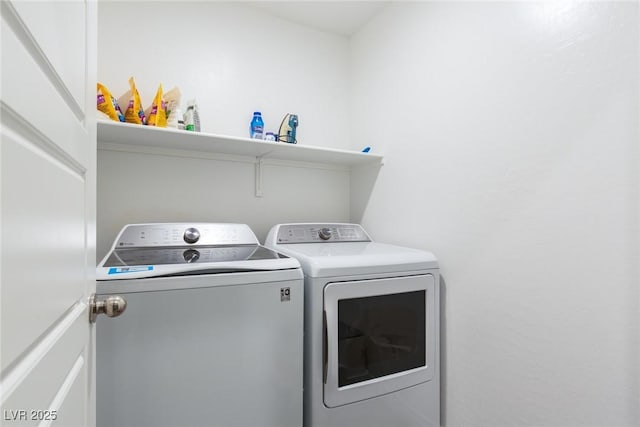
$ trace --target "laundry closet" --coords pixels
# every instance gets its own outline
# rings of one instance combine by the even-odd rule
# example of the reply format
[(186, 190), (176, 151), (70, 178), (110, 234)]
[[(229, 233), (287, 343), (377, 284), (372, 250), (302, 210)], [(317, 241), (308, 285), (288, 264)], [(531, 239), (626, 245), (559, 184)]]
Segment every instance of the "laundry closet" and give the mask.
[[(1, 1), (0, 199), (0, 413), (3, 425), (94, 425), (96, 396), (95, 371), (96, 316), (123, 306), (96, 301), (96, 264), (113, 249), (118, 232), (129, 223), (144, 247), (147, 223), (164, 222), (186, 264), (206, 254), (181, 248), (182, 242), (209, 242), (211, 223), (233, 223), (229, 229), (252, 229), (243, 242), (257, 249), (273, 229), (271, 245), (308, 259), (331, 258), (336, 252), (310, 249), (288, 239), (342, 240), (354, 248), (391, 244), (420, 252), (419, 268), (402, 269), (406, 289), (433, 303), (423, 312), (440, 339), (418, 343), (426, 359), (395, 368), (407, 371), (439, 360), (425, 378), (429, 393), (416, 395), (413, 382), (392, 381), (401, 392), (388, 392), (378, 375), (396, 379), (397, 369), (365, 372), (358, 361), (347, 367), (352, 379), (323, 382), (340, 364), (335, 352), (316, 365), (317, 396), (315, 414), (337, 413), (365, 399), (384, 416), (366, 411), (376, 421), (399, 414), (421, 419), (425, 394), (439, 402), (440, 426), (639, 426), (640, 416), (640, 7), (637, 1), (452, 2), (448, 1), (317, 2), (47, 1)], [(95, 120), (96, 79), (118, 97), (125, 92), (133, 76), (146, 109), (160, 86), (181, 89), (183, 111), (189, 99), (198, 102), (201, 133), (150, 128)], [(297, 284), (274, 286), (272, 310), (303, 303), (295, 287), (319, 282), (331, 291), (313, 298), (339, 305), (344, 290), (356, 289), (358, 280), (379, 280), (384, 296), (397, 289), (387, 281), (390, 270), (411, 257), (375, 257), (366, 266), (379, 270), (375, 278), (352, 265), (340, 275), (349, 286), (334, 289), (324, 273), (334, 268), (333, 258), (319, 270), (308, 262), (287, 279), (288, 269), (267, 271)], [(286, 114), (298, 116), (296, 144), (248, 140), (253, 112), (261, 112), (265, 132), (277, 132)], [(407, 336), (417, 322), (370, 304)], [(339, 309), (325, 319), (333, 336), (361, 327), (341, 320)], [(264, 327), (219, 299), (219, 306), (253, 327)], [(316, 347), (320, 346), (325, 314), (313, 313)], [(296, 263), (265, 247), (267, 264)], [(379, 339), (387, 357), (403, 347)], [(372, 399), (385, 395), (393, 410), (387, 411)], [(357, 377), (368, 386), (360, 392), (349, 383)], [(302, 341), (302, 322), (288, 322)], [(252, 315), (267, 308), (257, 297)], [(413, 289), (416, 274), (426, 279)], [(151, 303), (148, 312), (163, 317)], [(225, 249), (207, 256), (228, 255)]]
[[(434, 252), (440, 261), (441, 425), (636, 425), (640, 422), (639, 263), (639, 118), (639, 9), (635, 2), (363, 2), (360, 10), (367, 18), (347, 31), (322, 28), (322, 13), (334, 14), (336, 20), (357, 12), (356, 2), (334, 3), (324, 9), (320, 2), (102, 2), (98, 4), (98, 80), (119, 97), (133, 75), (146, 108), (159, 85), (180, 88), (184, 100), (197, 99), (203, 134), (180, 135), (153, 129), (124, 130), (115, 123), (97, 124), (97, 260), (102, 258), (124, 223), (205, 221), (247, 223), (263, 242), (271, 225), (288, 222), (360, 222), (375, 239)], [(266, 131), (276, 130), (287, 112), (299, 115), (297, 146), (278, 146), (271, 150), (248, 147), (249, 125), (254, 111), (261, 111)]]
[[(277, 17), (260, 8), (238, 2), (158, 3), (135, 3), (105, 2), (99, 4), (98, 79), (117, 96), (128, 89), (128, 78), (134, 75), (145, 109), (161, 82), (166, 91), (177, 85), (182, 93), (183, 112), (187, 99), (197, 99), (203, 134), (213, 134), (217, 137), (171, 134), (167, 136), (135, 129), (129, 133), (116, 125), (99, 123), (98, 131), (98, 258), (103, 257), (122, 224), (140, 222), (187, 221), (234, 222), (249, 224), (262, 241), (271, 225), (284, 222), (358, 222), (356, 201), (366, 200), (383, 160), (383, 154), (373, 142), (354, 141), (349, 116), (350, 72), (349, 40), (345, 35), (328, 33)], [(266, 131), (277, 131), (285, 114), (292, 113), (299, 116), (296, 147), (281, 143), (270, 145), (261, 141), (253, 147), (245, 141), (236, 142), (233, 138), (249, 139), (249, 125), (254, 111), (261, 111)], [(366, 144), (372, 146), (370, 154), (360, 153)]]

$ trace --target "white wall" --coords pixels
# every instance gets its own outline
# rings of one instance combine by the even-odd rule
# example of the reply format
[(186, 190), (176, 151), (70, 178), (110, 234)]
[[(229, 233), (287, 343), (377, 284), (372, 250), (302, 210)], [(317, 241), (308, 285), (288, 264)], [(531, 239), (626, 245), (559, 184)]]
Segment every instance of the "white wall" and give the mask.
[[(183, 93), (183, 103), (190, 98), (197, 97), (204, 132), (247, 137), (253, 111), (262, 110), (266, 130), (277, 130), (285, 113), (297, 113), (299, 117), (298, 144), (342, 148), (348, 148), (348, 39), (297, 25), (274, 17), (258, 9), (228, 2), (142, 2), (100, 1), (99, 9), (98, 79), (118, 97), (128, 89), (128, 77), (134, 76), (145, 107), (149, 105), (161, 81), (166, 91), (177, 84)], [(267, 165), (264, 169), (264, 198), (254, 197), (254, 170), (252, 164), (222, 161), (196, 155), (192, 158), (138, 154), (98, 150), (98, 260), (105, 254), (120, 228), (126, 223), (161, 221), (247, 222), (262, 240), (272, 224), (289, 221), (347, 221), (349, 217), (349, 173), (343, 170), (307, 169), (298, 167)]]
[(639, 359), (639, 130), (638, 3), (508, 2), (430, 3), (392, 3), (352, 40), (352, 89), (353, 149), (366, 144), (385, 154), (385, 162), (370, 198), (352, 209), (375, 239), (432, 250), (441, 261), (445, 297), (443, 351), (443, 420), (447, 426), (640, 426)]
[(334, 221), (347, 221), (349, 217), (349, 171), (316, 169), (265, 164), (263, 171), (264, 197), (255, 197), (254, 165), (250, 163), (223, 161), (201, 157), (176, 157), (145, 153), (139, 154), (115, 151), (99, 150), (98, 181), (98, 261), (104, 256), (123, 225), (129, 223), (154, 222), (233, 222), (249, 224), (262, 242), (273, 224), (289, 222), (321, 221), (324, 217)]
[(348, 144), (347, 98), (348, 94), (348, 40), (344, 37), (309, 29), (272, 16), (260, 10), (230, 2), (145, 2), (100, 1), (99, 6), (99, 60), (98, 79), (118, 97), (127, 90), (129, 77), (134, 76), (145, 107), (151, 104), (159, 83), (167, 90), (176, 85), (181, 89), (185, 106), (187, 100), (195, 97), (198, 102), (204, 132), (248, 137), (253, 111), (262, 111), (266, 129), (277, 131), (285, 113), (297, 113), (299, 117), (298, 141), (306, 145), (345, 148)]

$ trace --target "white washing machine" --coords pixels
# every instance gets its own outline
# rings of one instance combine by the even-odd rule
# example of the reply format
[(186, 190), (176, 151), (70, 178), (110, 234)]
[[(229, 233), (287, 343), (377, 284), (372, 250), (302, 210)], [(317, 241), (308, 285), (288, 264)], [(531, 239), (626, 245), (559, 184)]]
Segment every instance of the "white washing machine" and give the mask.
[(439, 337), (439, 273), (437, 261), (431, 253), (418, 250), (373, 242), (361, 226), (356, 224), (279, 224), (270, 229), (265, 245), (299, 260), (304, 273), (305, 293), (304, 414), (304, 427), (423, 427), (440, 425)]
[(118, 235), (111, 250), (97, 268), (97, 293), (99, 298), (118, 294), (127, 300), (127, 309), (121, 316), (113, 319), (100, 318), (97, 324), (97, 427), (140, 427), (147, 426), (298, 427), (302, 424), (303, 277), (297, 261), (261, 246), (249, 227), (241, 224), (129, 224)]

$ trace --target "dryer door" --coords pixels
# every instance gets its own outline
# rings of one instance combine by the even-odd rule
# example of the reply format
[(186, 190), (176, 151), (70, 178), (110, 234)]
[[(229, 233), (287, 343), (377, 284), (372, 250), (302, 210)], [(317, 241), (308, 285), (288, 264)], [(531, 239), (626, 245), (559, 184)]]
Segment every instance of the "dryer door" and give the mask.
[(430, 274), (414, 276), (330, 283), (324, 288), (325, 331), (324, 402), (327, 407), (335, 407), (385, 394), (433, 379), (435, 371), (436, 323), (435, 277)]

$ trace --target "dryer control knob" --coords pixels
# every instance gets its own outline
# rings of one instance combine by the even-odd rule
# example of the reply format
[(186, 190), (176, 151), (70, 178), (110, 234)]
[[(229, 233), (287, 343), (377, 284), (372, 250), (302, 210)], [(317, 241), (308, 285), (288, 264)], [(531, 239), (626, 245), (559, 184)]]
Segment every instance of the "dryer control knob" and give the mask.
[(186, 243), (190, 243), (191, 244), (195, 243), (199, 240), (200, 236), (200, 233), (198, 229), (194, 228), (187, 228), (184, 233), (183, 238)]
[(325, 228), (327, 227), (320, 229), (318, 233), (319, 237), (323, 240), (329, 240), (332, 236), (332, 230), (329, 228)]

